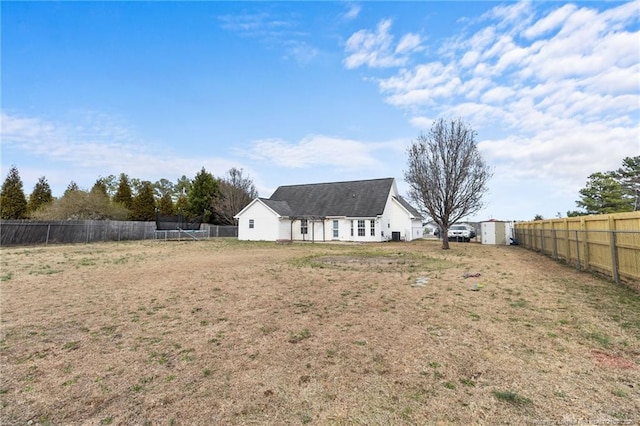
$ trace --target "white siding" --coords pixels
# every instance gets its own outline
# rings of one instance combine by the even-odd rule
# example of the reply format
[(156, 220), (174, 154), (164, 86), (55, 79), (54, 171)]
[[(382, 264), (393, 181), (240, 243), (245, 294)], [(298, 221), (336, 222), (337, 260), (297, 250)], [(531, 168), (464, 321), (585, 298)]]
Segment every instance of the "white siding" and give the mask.
[(512, 222), (494, 221), (481, 222), (481, 243), (491, 245), (509, 245), (511, 242), (510, 238), (512, 235)]
[(399, 232), (401, 240), (408, 241), (422, 237), (422, 221), (418, 219), (412, 219), (410, 214), (399, 202), (391, 197), (396, 194), (390, 194), (385, 210), (385, 214), (383, 218), (383, 224), (386, 224), (385, 238), (388, 240), (392, 239), (393, 232)]
[[(280, 229), (280, 221), (277, 215), (270, 209), (261, 202), (257, 201), (252, 204), (242, 212), (238, 219), (238, 240), (263, 241), (275, 241), (283, 238), (279, 235)], [(249, 228), (250, 220), (253, 220), (254, 228)]]

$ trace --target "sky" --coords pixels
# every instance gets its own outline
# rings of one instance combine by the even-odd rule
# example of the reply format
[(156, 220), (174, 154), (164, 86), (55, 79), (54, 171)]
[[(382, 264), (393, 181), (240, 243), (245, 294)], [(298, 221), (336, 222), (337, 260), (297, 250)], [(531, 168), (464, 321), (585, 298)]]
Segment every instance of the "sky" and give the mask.
[(153, 181), (195, 176), (202, 168), (221, 178), (234, 166), (252, 179), (261, 197), (269, 197), (277, 186), (394, 177), (401, 195), (406, 194), (407, 148), (438, 119), (461, 119), (476, 132), (477, 148), (493, 172), (482, 210), (467, 219), (532, 220), (537, 214), (550, 219), (577, 208), (575, 203), (590, 174), (618, 169), (625, 157), (640, 155), (640, 1), (376, 2), (21, 2), (1, 1), (1, 17), (1, 169), (3, 182), (11, 166), (17, 166), (27, 196), (42, 175), (47, 179), (54, 196), (61, 196), (71, 181), (89, 190), (98, 178), (125, 173), (131, 178)]

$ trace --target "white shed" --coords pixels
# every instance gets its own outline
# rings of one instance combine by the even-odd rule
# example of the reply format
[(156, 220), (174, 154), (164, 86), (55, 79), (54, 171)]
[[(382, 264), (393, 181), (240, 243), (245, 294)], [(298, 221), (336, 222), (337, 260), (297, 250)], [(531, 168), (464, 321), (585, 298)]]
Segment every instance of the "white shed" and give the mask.
[(489, 221), (481, 222), (481, 243), (491, 245), (510, 245), (511, 241), (513, 227), (512, 222), (495, 220), (491, 220)]

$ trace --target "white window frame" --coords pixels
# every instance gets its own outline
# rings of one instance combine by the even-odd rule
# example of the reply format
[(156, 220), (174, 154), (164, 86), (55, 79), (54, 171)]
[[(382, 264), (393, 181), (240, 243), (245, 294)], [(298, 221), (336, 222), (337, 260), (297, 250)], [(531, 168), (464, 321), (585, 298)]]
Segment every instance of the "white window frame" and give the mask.
[(371, 236), (375, 236), (376, 234), (375, 224), (375, 220), (371, 220), (370, 223), (370, 234)]
[(363, 237), (367, 235), (366, 234), (365, 220), (358, 220), (358, 235), (359, 237)]
[(255, 227), (255, 220), (253, 219), (249, 219), (248, 224), (249, 229), (254, 229)]
[(339, 238), (339, 221), (337, 220), (333, 220), (332, 231), (333, 229), (333, 238), (335, 239)]
[(308, 234), (308, 220), (306, 219), (301, 219), (301, 225), (300, 230), (301, 234), (305, 235)]

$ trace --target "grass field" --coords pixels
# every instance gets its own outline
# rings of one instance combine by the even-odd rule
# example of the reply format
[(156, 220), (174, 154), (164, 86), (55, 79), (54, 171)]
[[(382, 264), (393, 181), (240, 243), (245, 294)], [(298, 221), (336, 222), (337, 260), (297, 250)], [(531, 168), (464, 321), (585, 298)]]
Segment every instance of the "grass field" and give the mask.
[(332, 425), (447, 424), (637, 424), (640, 420), (640, 299), (635, 292), (518, 247), (500, 247), (452, 243), (451, 251), (441, 251), (437, 241), (373, 244), (301, 244), (250, 243), (223, 239), (194, 242), (155, 241), (1, 249), (0, 397), (2, 425), (117, 424), (162, 425), (201, 424), (324, 424)]

